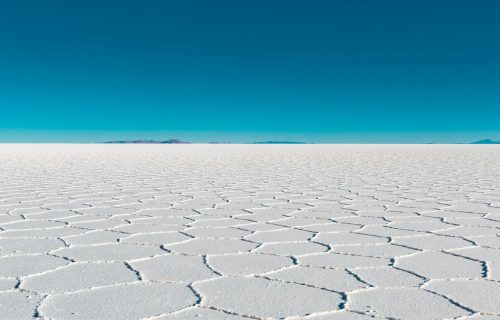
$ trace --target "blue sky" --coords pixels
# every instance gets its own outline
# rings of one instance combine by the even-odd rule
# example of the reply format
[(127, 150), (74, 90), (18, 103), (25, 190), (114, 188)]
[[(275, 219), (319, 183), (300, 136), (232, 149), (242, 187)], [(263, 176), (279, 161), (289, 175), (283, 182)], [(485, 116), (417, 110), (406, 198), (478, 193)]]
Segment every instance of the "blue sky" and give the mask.
[(277, 1), (273, 0), (237, 1), (152, 0), (148, 1), (26, 1), (0, 1), (0, 142), (87, 142), (120, 139), (160, 139), (177, 138), (198, 142), (221, 141), (244, 142), (266, 140), (290, 140), (314, 142), (465, 142), (485, 138), (500, 139), (500, 2), (495, 0), (469, 1), (460, 0), (378, 1), (365, 0), (335, 1)]

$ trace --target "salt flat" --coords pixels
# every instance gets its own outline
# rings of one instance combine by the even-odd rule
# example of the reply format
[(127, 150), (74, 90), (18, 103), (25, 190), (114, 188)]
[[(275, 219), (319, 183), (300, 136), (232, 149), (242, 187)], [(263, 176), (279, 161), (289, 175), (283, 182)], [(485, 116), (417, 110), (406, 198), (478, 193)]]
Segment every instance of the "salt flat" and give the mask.
[(500, 319), (500, 146), (444, 145), (60, 145), (0, 145), (0, 319), (26, 319), (34, 317), (49, 319), (361, 319)]

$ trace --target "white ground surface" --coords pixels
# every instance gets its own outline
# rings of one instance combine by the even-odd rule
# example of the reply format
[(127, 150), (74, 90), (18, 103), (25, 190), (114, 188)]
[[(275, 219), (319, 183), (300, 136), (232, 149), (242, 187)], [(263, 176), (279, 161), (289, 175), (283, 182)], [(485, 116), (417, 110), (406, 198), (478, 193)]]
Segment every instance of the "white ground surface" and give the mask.
[(266, 319), (270, 318), (351, 319), (387, 318), (392, 319), (499, 319), (500, 309), (500, 147), (456, 145), (398, 146), (301, 145), (297, 146), (205, 145), (0, 145), (0, 319), (24, 319), (35, 317), (50, 319)]

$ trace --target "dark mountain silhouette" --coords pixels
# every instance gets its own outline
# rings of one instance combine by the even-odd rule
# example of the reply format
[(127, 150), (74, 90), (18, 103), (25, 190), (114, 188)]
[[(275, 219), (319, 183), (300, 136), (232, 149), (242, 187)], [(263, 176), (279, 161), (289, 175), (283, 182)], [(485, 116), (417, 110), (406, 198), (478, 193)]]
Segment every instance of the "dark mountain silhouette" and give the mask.
[(305, 142), (301, 142), (287, 141), (265, 141), (263, 142), (253, 142), (253, 144), (306, 144)]
[[(107, 141), (102, 143), (109, 144), (188, 144), (192, 142), (183, 141), (176, 139), (170, 139), (168, 140), (125, 140)], [(264, 141), (262, 142), (252, 142), (248, 144), (306, 144), (305, 142), (283, 141)], [(231, 142), (219, 142), (213, 141), (208, 144), (231, 144)]]
[(189, 143), (191, 142), (187, 142), (176, 139), (170, 139), (168, 140), (161, 141), (153, 140), (127, 140), (109, 141), (103, 143), (110, 144), (184, 144)]
[(159, 143), (166, 144), (182, 144), (191, 143), (189, 142), (183, 141), (176, 139), (171, 139), (169, 140), (162, 141)]
[(490, 139), (485, 139), (481, 140), (471, 143), (472, 144), (500, 144), (500, 141), (494, 141)]

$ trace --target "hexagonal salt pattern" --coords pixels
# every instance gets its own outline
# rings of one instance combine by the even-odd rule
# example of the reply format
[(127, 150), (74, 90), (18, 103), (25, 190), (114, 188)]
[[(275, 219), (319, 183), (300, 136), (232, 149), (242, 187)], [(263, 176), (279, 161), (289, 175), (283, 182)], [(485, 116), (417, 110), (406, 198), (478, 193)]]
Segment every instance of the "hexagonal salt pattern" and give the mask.
[(500, 167), (500, 148), (495, 146), (439, 145), (402, 146), (350, 145), (181, 145), (0, 145), (0, 319), (426, 319), (494, 319), (500, 316)]

